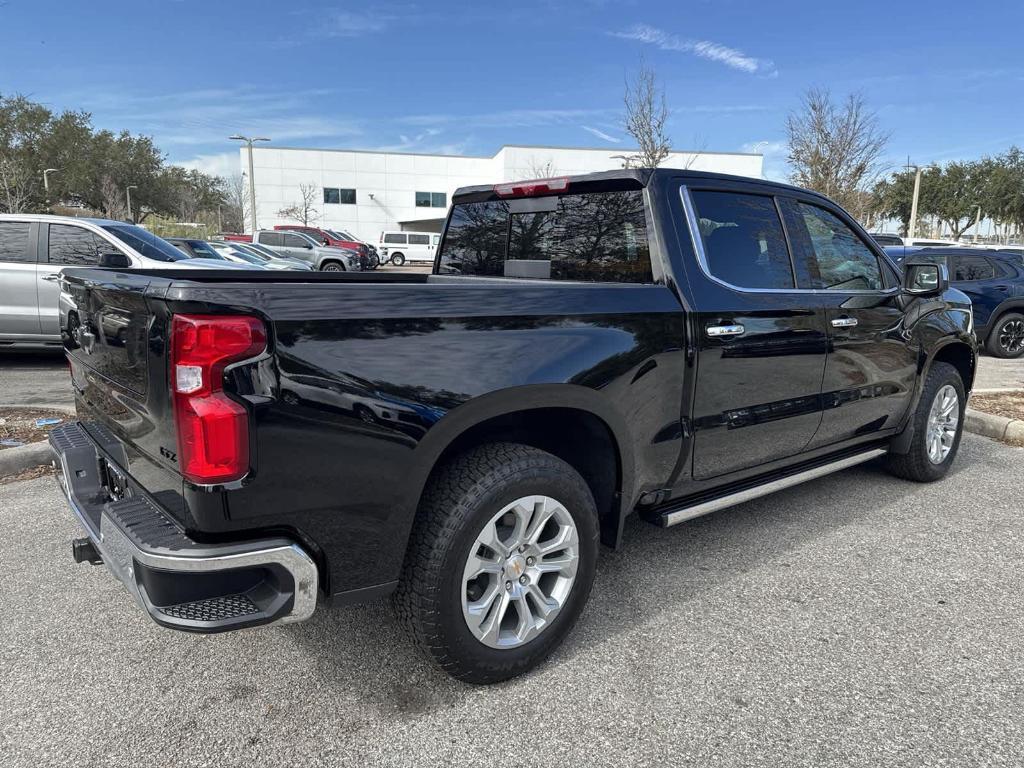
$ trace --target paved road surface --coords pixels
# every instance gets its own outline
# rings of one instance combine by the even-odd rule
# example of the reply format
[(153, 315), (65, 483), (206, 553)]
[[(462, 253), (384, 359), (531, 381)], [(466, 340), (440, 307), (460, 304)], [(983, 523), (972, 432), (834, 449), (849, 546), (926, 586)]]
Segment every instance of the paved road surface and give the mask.
[(445, 677), (414, 655), (384, 603), (321, 611), (308, 623), (208, 637), (179, 634), (148, 623), (104, 569), (73, 564), (67, 542), (79, 532), (49, 478), (0, 486), (3, 577), (0, 600), (0, 762), (7, 768), (77, 765), (163, 765), (556, 766), (1020, 766), (1024, 750), (1024, 526), (1021, 521), (1021, 450), (968, 435), (953, 475), (940, 485), (920, 486), (892, 479), (870, 464), (664, 531), (634, 521), (623, 551), (603, 554), (593, 598), (570, 642), (546, 665), (528, 677), (489, 688), (466, 687)]

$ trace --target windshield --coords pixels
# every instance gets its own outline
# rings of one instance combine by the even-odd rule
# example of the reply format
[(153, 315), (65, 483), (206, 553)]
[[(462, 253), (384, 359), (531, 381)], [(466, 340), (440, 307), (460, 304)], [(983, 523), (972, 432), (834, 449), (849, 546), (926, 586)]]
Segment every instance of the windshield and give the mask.
[(249, 244), (233, 244), (229, 246), (225, 246), (225, 249), (239, 256), (254, 260), (250, 263), (265, 263), (270, 260), (270, 257)]
[(357, 241), (354, 237), (348, 233), (340, 231), (334, 230), (323, 230), (326, 232), (334, 239), (338, 240)]
[(244, 245), (246, 250), (253, 251), (266, 256), (269, 259), (279, 258), (278, 254), (270, 249), (260, 244), (254, 243), (245, 243)]
[(230, 256), (244, 261), (248, 263), (260, 265), (264, 264), (267, 260), (253, 254), (245, 252), (240, 249), (229, 249)]
[(149, 231), (135, 225), (102, 225), (103, 229), (133, 249), (144, 257), (158, 261), (173, 262), (187, 259), (188, 255), (184, 253), (166, 241), (154, 235)]

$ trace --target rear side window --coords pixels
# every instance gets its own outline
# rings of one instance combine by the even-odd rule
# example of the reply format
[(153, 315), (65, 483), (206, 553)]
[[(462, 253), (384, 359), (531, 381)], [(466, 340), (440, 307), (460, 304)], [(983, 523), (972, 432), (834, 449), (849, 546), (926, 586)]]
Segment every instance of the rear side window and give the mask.
[(449, 274), (606, 282), (651, 283), (653, 279), (647, 236), (644, 200), (640, 189), (587, 194), (565, 195), (555, 198), (534, 198), (455, 204), (441, 247), (440, 271)]
[(696, 213), (708, 271), (715, 277), (733, 286), (750, 289), (791, 289), (795, 287), (793, 273), (785, 237), (774, 199), (767, 196), (719, 191), (695, 191), (691, 193)]
[(992, 264), (985, 258), (978, 256), (959, 256), (954, 258), (955, 270), (954, 279), (960, 281), (975, 281), (993, 279), (995, 275), (995, 270)]
[(94, 266), (98, 263), (100, 252), (114, 250), (104, 240), (90, 231), (77, 226), (58, 224), (50, 224), (49, 229), (48, 261), (52, 264), (56, 264), (72, 266)]
[(429, 235), (425, 235), (410, 234), (408, 237), (408, 245), (429, 245), (430, 239)]
[(389, 244), (407, 244), (406, 237), (407, 236), (403, 234), (389, 233), (384, 235), (384, 243)]
[(14, 262), (29, 263), (35, 261), (34, 254), (30, 253), (29, 244), (30, 224), (26, 222), (14, 222), (6, 221), (0, 223), (0, 262)]
[[(800, 202), (786, 209), (792, 213), (786, 220), (790, 225), (790, 234), (799, 258), (804, 262), (801, 269), (801, 288), (815, 288), (830, 291), (879, 291), (885, 288), (879, 259), (848, 225), (832, 212)], [(805, 268), (809, 285), (805, 285)]]

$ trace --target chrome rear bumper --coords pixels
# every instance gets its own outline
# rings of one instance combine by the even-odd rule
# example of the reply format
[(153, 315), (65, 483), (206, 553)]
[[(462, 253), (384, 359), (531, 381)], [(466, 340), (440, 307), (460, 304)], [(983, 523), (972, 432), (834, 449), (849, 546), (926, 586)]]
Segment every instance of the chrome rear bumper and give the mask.
[[(106, 455), (78, 423), (70, 423), (52, 431), (49, 439), (55, 453), (56, 478), (72, 509), (104, 563), (154, 621), (166, 627), (195, 632), (220, 632), (274, 622), (293, 622), (307, 619), (315, 611), (318, 591), (317, 565), (298, 544), (283, 537), (210, 545), (194, 540)], [(104, 480), (113, 471), (119, 476), (118, 498), (112, 498)]]

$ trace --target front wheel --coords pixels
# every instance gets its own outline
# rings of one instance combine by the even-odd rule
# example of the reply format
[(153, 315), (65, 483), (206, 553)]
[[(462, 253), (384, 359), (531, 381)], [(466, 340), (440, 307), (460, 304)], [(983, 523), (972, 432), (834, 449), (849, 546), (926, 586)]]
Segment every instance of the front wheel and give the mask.
[(1012, 312), (1000, 317), (989, 336), (986, 347), (991, 355), (1002, 358), (1017, 358), (1024, 355), (1024, 315)]
[(932, 482), (945, 476), (956, 456), (962, 435), (966, 397), (962, 380), (956, 368), (948, 363), (936, 362), (931, 366), (916, 409), (911, 421), (914, 431), (909, 450), (906, 454), (889, 454), (887, 461), (889, 470), (899, 477), (920, 482)]
[(399, 253), (395, 253), (390, 258), (390, 262), (395, 266), (403, 266), (405, 262), (405, 258), (403, 254)]
[(327, 262), (322, 266), (321, 270), (327, 272), (342, 272), (346, 271), (343, 265), (337, 262)]
[(494, 683), (524, 673), (545, 659), (572, 629), (586, 602), (593, 582), (598, 544), (598, 518), (593, 496), (583, 478), (564, 461), (539, 449), (512, 443), (496, 443), (477, 448), (452, 461), (432, 479), (417, 515), (395, 604), (416, 645), (452, 676), (470, 683)]

